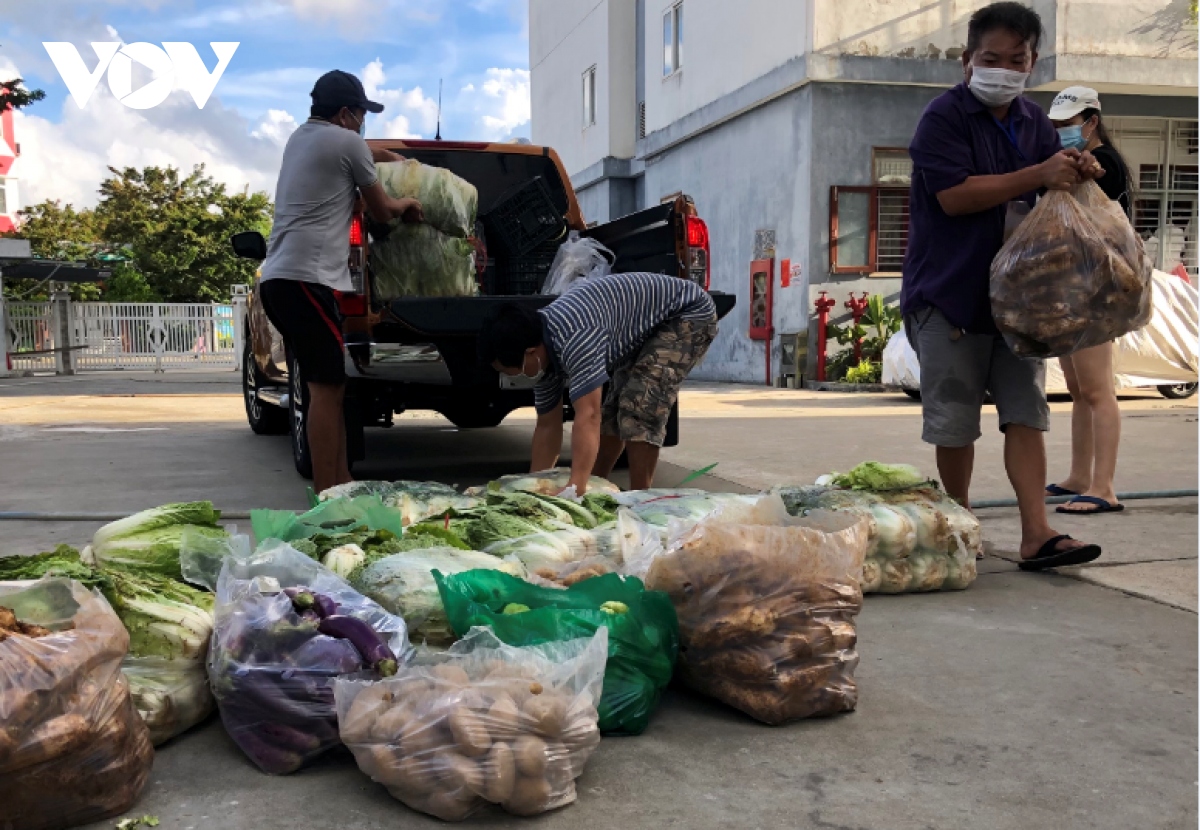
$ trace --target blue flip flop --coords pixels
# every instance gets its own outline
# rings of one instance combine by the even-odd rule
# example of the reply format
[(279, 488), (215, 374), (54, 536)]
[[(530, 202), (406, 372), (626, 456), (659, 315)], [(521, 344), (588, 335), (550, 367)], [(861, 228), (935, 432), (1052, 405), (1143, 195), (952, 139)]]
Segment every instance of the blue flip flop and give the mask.
[(1066, 509), (1066, 505), (1056, 508), (1057, 513), (1068, 515), (1091, 515), (1120, 512), (1126, 508), (1124, 504), (1113, 504), (1099, 497), (1078, 495), (1067, 504), (1085, 503), (1095, 505), (1096, 509), (1086, 510), (1072, 510)]
[(1063, 488), (1056, 484), (1048, 484), (1045, 489), (1048, 496), (1060, 497), (1065, 496), (1079, 496), (1077, 492)]

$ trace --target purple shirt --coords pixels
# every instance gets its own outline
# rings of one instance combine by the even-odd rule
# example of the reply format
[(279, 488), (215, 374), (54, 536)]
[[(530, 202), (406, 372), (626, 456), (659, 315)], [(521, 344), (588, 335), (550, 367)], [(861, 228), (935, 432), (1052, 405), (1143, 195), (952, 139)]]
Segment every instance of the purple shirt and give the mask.
[[(1058, 134), (1045, 113), (1032, 102), (1019, 96), (1011, 105), (1007, 123), (1001, 124), (963, 83), (951, 89), (930, 103), (920, 121), (910, 148), (913, 168), (910, 196), (910, 229), (901, 290), (901, 308), (905, 315), (931, 307), (938, 308), (952, 325), (972, 332), (996, 333), (988, 293), (990, 265), (1003, 244), (1006, 205), (969, 215), (948, 216), (941, 207), (936, 194), (961, 184), (971, 176), (1007, 174), (1042, 162), (1062, 149)], [(1037, 194), (1033, 191), (1020, 198), (1032, 206)]]

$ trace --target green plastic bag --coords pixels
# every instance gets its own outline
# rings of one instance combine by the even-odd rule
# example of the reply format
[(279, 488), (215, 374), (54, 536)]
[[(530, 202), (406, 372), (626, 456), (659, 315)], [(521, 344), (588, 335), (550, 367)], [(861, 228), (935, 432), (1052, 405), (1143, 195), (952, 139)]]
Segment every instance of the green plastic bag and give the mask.
[(599, 712), (599, 728), (603, 733), (636, 735), (644, 731), (663, 690), (670, 681), (679, 648), (679, 631), (675, 609), (666, 593), (646, 590), (640, 579), (610, 574), (581, 581), (565, 590), (540, 587), (498, 571), (475, 570), (447, 577), (433, 570), (449, 621), (459, 637), (475, 626), (489, 626), (501, 641), (514, 646), (527, 646), (592, 636), (600, 625), (609, 629), (608, 657)]
[(378, 496), (368, 495), (347, 499), (335, 499), (321, 503), (302, 514), (286, 511), (260, 509), (251, 511), (251, 524), (255, 538), (260, 544), (269, 537), (286, 542), (309, 538), (317, 534), (351, 530), (364, 525), (370, 530), (387, 530), (398, 536), (403, 535), (402, 518), (399, 511), (384, 504)]

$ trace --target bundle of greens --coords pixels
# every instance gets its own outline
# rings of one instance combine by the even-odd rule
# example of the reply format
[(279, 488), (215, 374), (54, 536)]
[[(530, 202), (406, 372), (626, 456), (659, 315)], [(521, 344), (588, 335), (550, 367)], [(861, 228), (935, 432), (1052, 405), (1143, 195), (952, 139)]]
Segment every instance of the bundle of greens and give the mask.
[(182, 578), (179, 561), (181, 537), (187, 528), (195, 528), (195, 532), (216, 537), (223, 537), (227, 535), (217, 524), (220, 514), (209, 501), (169, 504), (137, 513), (106, 525), (97, 530), (90, 545), (83, 553), (85, 563), (105, 566), (126, 566), (145, 571), (151, 571), (176, 580)]
[[(481, 496), (491, 493), (516, 492), (522, 491), (549, 495), (558, 495), (570, 484), (571, 471), (567, 468), (556, 468), (536, 473), (507, 475), (491, 482), (484, 487), (468, 488), (465, 494)], [(588, 493), (614, 495), (620, 492), (620, 488), (605, 479), (593, 476), (588, 481)]]
[(384, 240), (373, 241), (370, 247), (371, 262), (375, 289), (380, 299), (387, 300), (405, 297), (466, 297), (478, 294), (473, 243), (467, 239), (445, 235), (428, 224), (409, 224), (393, 229)]
[[(466, 238), (474, 232), (479, 193), (474, 185), (446, 169), (423, 164), (410, 158), (402, 161), (379, 163), (376, 167), (380, 182), (387, 193), (395, 199), (413, 198), (421, 202), (425, 224), (448, 236)], [(393, 227), (399, 226), (399, 220), (394, 220)]]

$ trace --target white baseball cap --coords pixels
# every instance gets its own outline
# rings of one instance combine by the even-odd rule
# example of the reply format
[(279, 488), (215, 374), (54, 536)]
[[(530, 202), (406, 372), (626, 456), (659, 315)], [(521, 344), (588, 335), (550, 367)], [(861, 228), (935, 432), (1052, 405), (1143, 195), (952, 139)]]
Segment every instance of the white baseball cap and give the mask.
[(1053, 100), (1048, 116), (1053, 121), (1062, 121), (1067, 120), (1088, 109), (1100, 110), (1101, 106), (1098, 94), (1094, 89), (1081, 86), (1072, 86), (1059, 93)]

